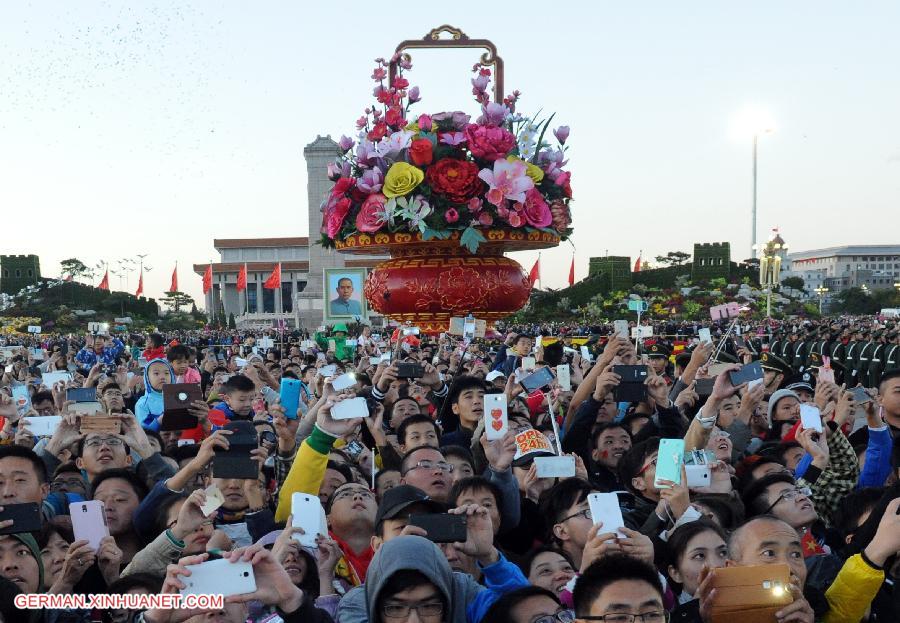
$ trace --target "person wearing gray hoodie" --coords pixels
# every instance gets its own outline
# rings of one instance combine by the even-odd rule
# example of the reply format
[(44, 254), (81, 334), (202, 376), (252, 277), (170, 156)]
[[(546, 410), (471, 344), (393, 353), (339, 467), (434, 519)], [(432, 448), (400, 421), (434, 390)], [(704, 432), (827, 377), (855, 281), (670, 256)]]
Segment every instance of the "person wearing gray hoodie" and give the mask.
[[(338, 608), (337, 623), (398, 623), (406, 620), (410, 613), (409, 605), (417, 605), (418, 620), (437, 623), (478, 623), (493, 602), (505, 593), (528, 585), (528, 581), (518, 567), (508, 561), (491, 546), (492, 553), (483, 561), (495, 561), (486, 565), (479, 561), (485, 585), (478, 584), (470, 575), (453, 571), (439, 547), (421, 536), (397, 536), (383, 544), (376, 553), (369, 567), (365, 584), (353, 589), (343, 597)], [(385, 606), (399, 610), (400, 617), (384, 617)]]

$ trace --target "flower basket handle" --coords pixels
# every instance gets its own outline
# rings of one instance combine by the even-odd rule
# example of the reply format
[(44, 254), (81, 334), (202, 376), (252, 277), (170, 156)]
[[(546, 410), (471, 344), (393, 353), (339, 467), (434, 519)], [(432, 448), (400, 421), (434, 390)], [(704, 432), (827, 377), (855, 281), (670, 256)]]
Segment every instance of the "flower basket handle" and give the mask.
[[(472, 39), (458, 28), (446, 24), (433, 29), (420, 40), (404, 40), (397, 46), (395, 51), (407, 60), (411, 60), (411, 55), (404, 50), (411, 49), (475, 48), (488, 50), (481, 55), (480, 63), (485, 66), (493, 66), (493, 97), (495, 103), (502, 103), (503, 99), (504, 69), (504, 63), (497, 53), (496, 45), (488, 39)], [(391, 84), (396, 74), (397, 61), (392, 60), (389, 66), (389, 75)], [(442, 39), (440, 34), (444, 32), (451, 34), (451, 39)]]

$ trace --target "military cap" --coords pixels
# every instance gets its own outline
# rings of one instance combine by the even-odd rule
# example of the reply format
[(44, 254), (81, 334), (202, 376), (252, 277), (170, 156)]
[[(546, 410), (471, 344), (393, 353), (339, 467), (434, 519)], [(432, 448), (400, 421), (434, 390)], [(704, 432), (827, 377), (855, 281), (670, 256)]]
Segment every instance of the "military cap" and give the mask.
[(769, 352), (765, 352), (761, 356), (760, 360), (762, 368), (772, 370), (785, 375), (788, 375), (792, 373), (792, 367), (781, 358)]
[(648, 348), (648, 353), (647, 353), (649, 357), (662, 357), (668, 359), (672, 352), (663, 344), (656, 343)]

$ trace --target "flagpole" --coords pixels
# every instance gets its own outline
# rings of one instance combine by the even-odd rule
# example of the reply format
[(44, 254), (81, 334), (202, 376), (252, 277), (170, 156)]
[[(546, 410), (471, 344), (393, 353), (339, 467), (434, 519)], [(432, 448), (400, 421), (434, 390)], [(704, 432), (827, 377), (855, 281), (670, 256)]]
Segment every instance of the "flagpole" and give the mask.
[(541, 256), (541, 252), (539, 252), (538, 261), (538, 277), (539, 289), (542, 289), (541, 265), (540, 262)]

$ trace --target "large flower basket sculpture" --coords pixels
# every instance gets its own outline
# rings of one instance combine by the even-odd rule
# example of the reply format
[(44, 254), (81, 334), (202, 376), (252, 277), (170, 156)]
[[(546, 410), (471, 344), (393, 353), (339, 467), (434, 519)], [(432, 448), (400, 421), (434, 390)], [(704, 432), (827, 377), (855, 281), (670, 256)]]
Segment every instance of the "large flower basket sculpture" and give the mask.
[[(323, 201), (322, 244), (343, 253), (391, 255), (369, 273), (364, 290), (371, 308), (393, 320), (412, 322), (428, 332), (447, 331), (450, 317), (472, 314), (491, 323), (519, 310), (527, 301), (531, 287), (522, 267), (503, 252), (555, 247), (572, 233), (570, 172), (565, 171), (568, 128), (561, 126), (548, 133), (553, 116), (542, 121), (516, 112), (520, 92), (502, 96), (503, 63), (491, 41), (471, 39), (456, 28), (441, 26), (422, 39), (401, 42), (391, 60), (376, 59), (374, 101), (356, 122), (357, 138), (341, 137), (342, 155), (328, 168), (335, 185)], [(458, 47), (488, 49), (473, 68), (472, 91), (482, 113), (473, 123), (469, 114), (457, 111), (414, 115), (409, 108), (421, 99), (418, 87), (411, 87), (404, 73), (413, 67), (406, 49)], [(492, 77), (496, 78), (493, 102), (488, 92)], [(441, 39), (441, 32), (449, 32), (451, 39)]]

